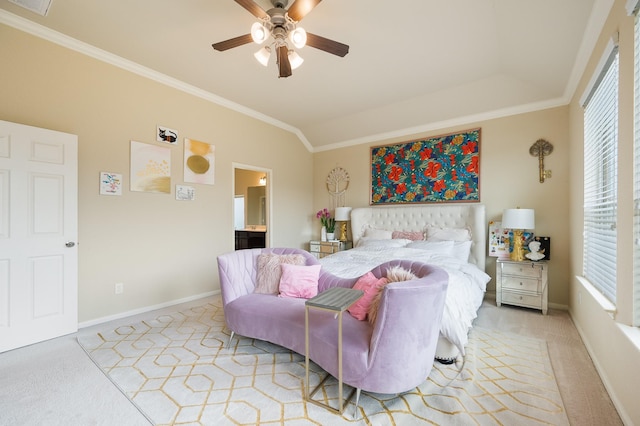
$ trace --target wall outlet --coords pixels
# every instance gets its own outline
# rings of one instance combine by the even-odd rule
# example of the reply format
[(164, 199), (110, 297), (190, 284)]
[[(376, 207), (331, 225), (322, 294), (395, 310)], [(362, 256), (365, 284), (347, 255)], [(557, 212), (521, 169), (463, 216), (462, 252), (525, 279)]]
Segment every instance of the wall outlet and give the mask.
[(115, 294), (122, 294), (124, 290), (124, 284), (122, 283), (116, 283), (115, 286)]

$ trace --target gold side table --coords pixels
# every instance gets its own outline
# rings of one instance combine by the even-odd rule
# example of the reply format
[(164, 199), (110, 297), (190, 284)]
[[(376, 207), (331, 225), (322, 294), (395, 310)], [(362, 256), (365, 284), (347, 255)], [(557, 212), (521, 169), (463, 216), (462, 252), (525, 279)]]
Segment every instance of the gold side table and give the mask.
[[(305, 388), (305, 400), (340, 414), (344, 412), (344, 403), (349, 401), (355, 393), (355, 388), (351, 393), (345, 402), (343, 399), (342, 366), (342, 317), (344, 312), (364, 294), (363, 291), (349, 288), (335, 287), (321, 293), (305, 302), (305, 377), (306, 381)], [(329, 405), (319, 401), (311, 399), (312, 397), (321, 387), (329, 376), (329, 374), (317, 385), (311, 393), (309, 391), (309, 309), (316, 309), (334, 312), (338, 320), (338, 410)]]

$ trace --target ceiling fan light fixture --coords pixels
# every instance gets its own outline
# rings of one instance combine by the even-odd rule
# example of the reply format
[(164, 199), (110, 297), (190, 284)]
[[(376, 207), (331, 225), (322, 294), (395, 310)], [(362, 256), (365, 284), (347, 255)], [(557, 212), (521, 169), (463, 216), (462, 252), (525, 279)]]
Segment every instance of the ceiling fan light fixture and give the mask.
[(291, 65), (291, 69), (294, 70), (298, 68), (304, 61), (304, 59), (294, 51), (293, 50), (289, 50), (288, 57), (289, 57), (289, 61)]
[(253, 41), (258, 44), (261, 44), (269, 37), (270, 33), (268, 29), (264, 26), (262, 22), (255, 22), (251, 28), (251, 36)]
[(289, 33), (289, 37), (291, 41), (296, 48), (301, 48), (305, 46), (307, 41), (307, 36), (306, 32), (302, 27), (298, 27)]
[(270, 49), (268, 46), (264, 46), (258, 51), (254, 54), (254, 56), (258, 62), (264, 66), (268, 66), (268, 62), (270, 57)]

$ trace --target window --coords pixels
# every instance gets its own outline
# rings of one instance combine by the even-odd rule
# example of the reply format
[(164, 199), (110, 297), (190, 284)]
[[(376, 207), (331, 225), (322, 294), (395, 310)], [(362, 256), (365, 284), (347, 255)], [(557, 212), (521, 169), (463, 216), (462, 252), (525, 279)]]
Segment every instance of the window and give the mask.
[(617, 177), (618, 119), (618, 50), (616, 44), (610, 43), (582, 103), (584, 107), (584, 222), (583, 275), (612, 302), (616, 301), (616, 255)]
[(630, 14), (635, 14), (634, 61), (634, 72), (635, 76), (634, 87), (634, 282), (633, 325), (640, 326), (640, 20), (637, 15), (638, 3), (634, 4), (628, 4)]

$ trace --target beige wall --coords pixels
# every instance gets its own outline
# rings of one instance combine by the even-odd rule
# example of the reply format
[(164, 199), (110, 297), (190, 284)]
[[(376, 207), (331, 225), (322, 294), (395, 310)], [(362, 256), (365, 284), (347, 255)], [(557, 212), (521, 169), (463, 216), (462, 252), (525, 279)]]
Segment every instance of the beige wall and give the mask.
[[(312, 176), (312, 155), (294, 135), (259, 121), (0, 24), (0, 57), (4, 58), (0, 72), (0, 119), (75, 134), (79, 137), (79, 316), (81, 323), (205, 293), (219, 288), (216, 256), (234, 249), (233, 218), (233, 162), (272, 170), (272, 245), (302, 247), (311, 236)], [(157, 124), (179, 130), (180, 145), (171, 147), (172, 195), (129, 192), (129, 149), (131, 140), (154, 143)], [(215, 144), (215, 185), (189, 184), (196, 188), (195, 202), (175, 201), (175, 184), (182, 183), (183, 136)], [(124, 174), (124, 189), (121, 197), (100, 196), (98, 184), (100, 170)], [(115, 282), (124, 282), (124, 294), (114, 295)]]
[[(640, 424), (640, 407), (635, 387), (640, 381), (640, 329), (627, 326), (631, 324), (633, 269), (633, 182), (633, 47), (634, 19), (625, 12), (625, 0), (616, 0), (570, 106), (570, 155), (572, 159), (570, 171), (570, 237), (572, 249), (570, 259), (570, 312), (614, 402), (627, 424)], [(597, 297), (593, 296), (588, 285), (583, 285), (576, 277), (582, 273), (583, 177), (583, 111), (579, 102), (612, 34), (619, 30), (620, 79), (619, 90), (619, 124), (618, 223), (617, 312), (615, 319), (605, 312)], [(635, 336), (635, 345), (628, 336)]]
[[(550, 289), (548, 298), (552, 304), (566, 306), (568, 302), (569, 260), (568, 219), (568, 170), (569, 166), (568, 147), (568, 108), (562, 107), (470, 124), (463, 127), (443, 129), (439, 131), (350, 147), (316, 153), (314, 157), (314, 212), (329, 205), (329, 196), (326, 189), (326, 178), (329, 171), (337, 166), (344, 167), (350, 174), (350, 183), (346, 197), (346, 205), (353, 207), (369, 206), (370, 184), (370, 147), (404, 141), (480, 127), (481, 131), (480, 197), (487, 210), (487, 220), (500, 220), (503, 209), (518, 207), (536, 209), (536, 234), (551, 237)], [(554, 152), (545, 159), (545, 168), (552, 170), (554, 176), (543, 183), (539, 182), (537, 157), (530, 156), (529, 147), (540, 138), (544, 138), (554, 145)], [(495, 280), (495, 258), (487, 258), (486, 270)], [(495, 291), (495, 284), (493, 279), (489, 286), (489, 291)], [(320, 225), (314, 226), (314, 233), (319, 234)]]

